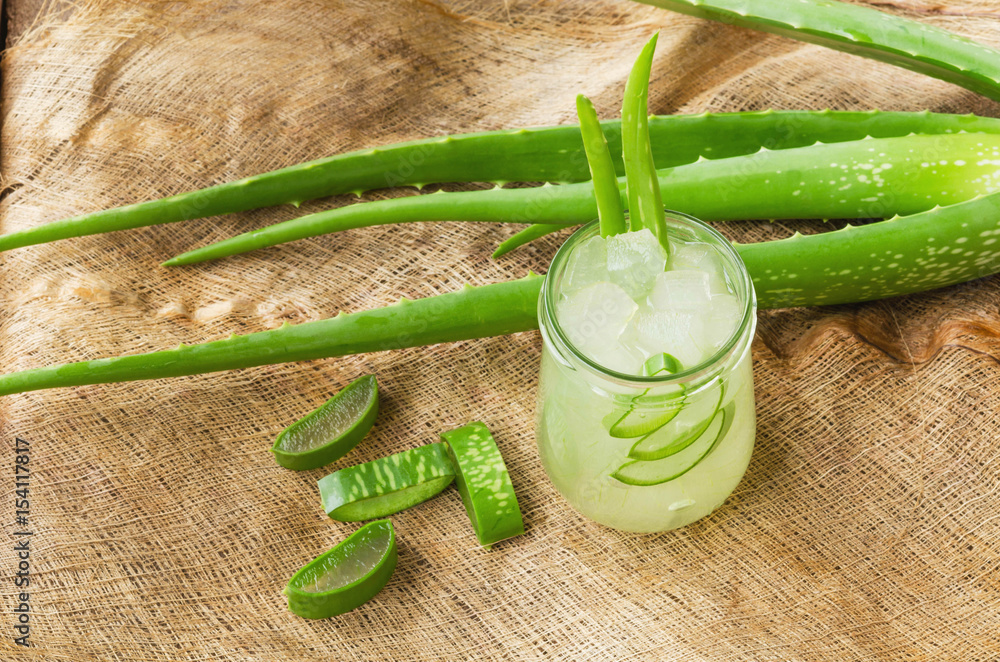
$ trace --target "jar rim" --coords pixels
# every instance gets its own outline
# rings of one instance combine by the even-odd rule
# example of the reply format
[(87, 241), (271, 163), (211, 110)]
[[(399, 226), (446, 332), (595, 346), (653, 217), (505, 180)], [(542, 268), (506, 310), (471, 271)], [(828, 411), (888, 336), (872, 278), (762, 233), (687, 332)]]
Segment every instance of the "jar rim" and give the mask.
[[(680, 372), (663, 376), (642, 376), (623, 373), (607, 368), (592, 360), (573, 344), (560, 325), (555, 310), (555, 278), (545, 277), (540, 302), (544, 313), (541, 326), (544, 333), (550, 329), (559, 341), (573, 356), (599, 375), (640, 387), (660, 386), (687, 383), (707, 374), (714, 368), (725, 362), (738, 346), (748, 327), (756, 327), (756, 296), (752, 280), (741, 257), (731, 242), (707, 223), (685, 213), (666, 209), (668, 224), (672, 221), (693, 226), (697, 231), (706, 233), (713, 240), (712, 244), (726, 255), (737, 270), (736, 276), (745, 296), (741, 297), (743, 305), (742, 317), (738, 326), (720, 349), (700, 363)], [(547, 274), (552, 275), (567, 260), (577, 245), (592, 235), (599, 221), (595, 219), (578, 230), (556, 251)]]

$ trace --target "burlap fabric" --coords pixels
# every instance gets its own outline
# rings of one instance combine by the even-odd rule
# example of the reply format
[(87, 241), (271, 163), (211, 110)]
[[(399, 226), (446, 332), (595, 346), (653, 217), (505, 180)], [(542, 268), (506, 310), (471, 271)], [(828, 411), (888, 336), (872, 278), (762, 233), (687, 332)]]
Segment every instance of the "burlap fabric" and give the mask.
[[(31, 649), (13, 645), (13, 539), (0, 552), (0, 658), (7, 660), (448, 660), (471, 659), (648, 660), (994, 660), (1000, 658), (1000, 455), (997, 449), (1000, 366), (1000, 279), (992, 278), (942, 291), (867, 305), (762, 313), (754, 351), (759, 423), (757, 448), (747, 477), (723, 509), (697, 525), (662, 535), (625, 535), (589, 522), (568, 508), (545, 478), (535, 450), (532, 421), (540, 340), (536, 334), (162, 381), (56, 390), (0, 399), (4, 528), (14, 533), (14, 437), (31, 442)], [(951, 86), (846, 55), (622, 1), (247, 0), (228, 2), (91, 2), (32, 21), (14, 0), (10, 48), (3, 66), (0, 231), (13, 231), (78, 213), (187, 190), (345, 150), (438, 134), (571, 121), (576, 93), (591, 95), (603, 116), (614, 116), (632, 58), (655, 28), (663, 29), (650, 103), (656, 113), (777, 108), (905, 109), (998, 114), (997, 106)], [(0, 369), (4, 371), (199, 342), (447, 291), (544, 270), (564, 232), (494, 263), (487, 255), (514, 227), (440, 223), (350, 231), (190, 268), (163, 269), (158, 262), (183, 250), (302, 213), (289, 207), (62, 242), (0, 255)], [(525, 516), (527, 535), (486, 552), (478, 548), (456, 491), (393, 517), (400, 546), (398, 568), (389, 586), (365, 608), (331, 620), (312, 623), (287, 613), (281, 590), (294, 570), (356, 529), (323, 516), (314, 483), (324, 470), (294, 473), (276, 466), (267, 449), (278, 431), (364, 372), (378, 375), (384, 407), (372, 435), (335, 468), (434, 441), (438, 432), (478, 418), (491, 425), (507, 459)], [(995, 3), (989, 0), (913, 1), (875, 4), (1000, 45)], [(742, 239), (785, 235), (797, 224), (737, 223), (723, 230)], [(308, 204), (307, 211), (351, 203), (348, 196)]]

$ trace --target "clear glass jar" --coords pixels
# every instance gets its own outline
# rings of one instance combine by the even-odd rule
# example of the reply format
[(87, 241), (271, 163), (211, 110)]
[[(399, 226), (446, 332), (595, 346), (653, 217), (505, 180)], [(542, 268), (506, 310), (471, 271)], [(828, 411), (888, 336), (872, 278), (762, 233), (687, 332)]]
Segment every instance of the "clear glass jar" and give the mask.
[(575, 249), (600, 231), (596, 221), (582, 228), (561, 247), (552, 262), (539, 299), (539, 318), (543, 344), (536, 417), (536, 438), (543, 466), (552, 483), (577, 511), (595, 521), (617, 529), (639, 532), (665, 531), (690, 524), (719, 508), (742, 479), (750, 460), (755, 438), (755, 407), (750, 346), (756, 329), (756, 298), (749, 274), (734, 247), (711, 227), (685, 214), (667, 211), (669, 238), (707, 243), (721, 255), (727, 283), (741, 304), (741, 317), (733, 334), (711, 358), (682, 372), (646, 378), (618, 373), (593, 362), (574, 347), (556, 319), (555, 304), (559, 300), (566, 266)]

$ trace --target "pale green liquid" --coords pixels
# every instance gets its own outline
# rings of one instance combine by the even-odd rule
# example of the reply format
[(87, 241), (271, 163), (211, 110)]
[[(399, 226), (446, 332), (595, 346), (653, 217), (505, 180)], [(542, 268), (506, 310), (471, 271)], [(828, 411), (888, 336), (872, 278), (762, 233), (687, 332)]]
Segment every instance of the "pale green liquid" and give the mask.
[[(640, 532), (662, 531), (687, 525), (709, 514), (723, 504), (741, 480), (749, 463), (755, 436), (755, 411), (749, 347), (731, 372), (724, 374), (725, 390), (722, 406), (732, 403), (734, 408), (733, 423), (712, 452), (681, 477), (652, 487), (627, 485), (612, 477), (613, 473), (629, 460), (628, 453), (637, 440), (610, 437), (603, 420), (614, 404), (598, 378), (570, 368), (558, 362), (547, 345), (543, 349), (536, 430), (538, 447), (544, 468), (557, 489), (578, 512), (595, 521), (622, 530)], [(618, 389), (626, 395), (639, 395), (641, 391), (626, 392)]]

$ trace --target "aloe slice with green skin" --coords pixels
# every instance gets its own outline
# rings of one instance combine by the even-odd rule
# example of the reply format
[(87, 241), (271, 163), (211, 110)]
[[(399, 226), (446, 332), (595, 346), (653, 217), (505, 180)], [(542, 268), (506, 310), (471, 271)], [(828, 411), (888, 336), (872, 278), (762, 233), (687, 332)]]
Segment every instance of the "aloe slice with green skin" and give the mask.
[(378, 388), (375, 376), (367, 375), (354, 381), (316, 410), (288, 427), (279, 434), (271, 450), (280, 466), (295, 470), (305, 470), (318, 468), (343, 457), (367, 435), (374, 423), (378, 412)]
[[(684, 403), (682, 399), (678, 401), (674, 407), (661, 409), (645, 396), (640, 396), (633, 401), (632, 407), (610, 424), (609, 433), (613, 438), (629, 439), (646, 436), (660, 429), (674, 419), (684, 408)], [(659, 409), (652, 413), (643, 410), (644, 407)], [(613, 412), (612, 416), (618, 413)]]
[(380, 592), (394, 572), (397, 562), (397, 549), (394, 529), (389, 519), (368, 523), (331, 550), (318, 557), (295, 573), (284, 590), (290, 611), (305, 618), (322, 619), (350, 611), (367, 602)]
[(506, 465), (489, 429), (482, 422), (472, 422), (465, 426), (442, 434), (457, 472), (456, 483), (480, 545), (488, 549), (495, 543), (524, 533), (523, 520)]
[(318, 481), (321, 500), (325, 511), (332, 519), (343, 521), (359, 521), (383, 517), (409, 508), (425, 501), (438, 494), (454, 480), (456, 472), (445, 444), (438, 442), (399, 453), (370, 462), (345, 468), (328, 475)]
[(708, 429), (718, 413), (724, 398), (724, 385), (719, 385), (718, 390), (718, 397), (710, 397), (709, 393), (700, 397), (697, 402), (687, 404), (683, 411), (667, 425), (639, 440), (630, 450), (629, 457), (639, 460), (649, 461), (658, 460), (683, 451), (695, 441)]
[[(603, 423), (613, 438), (631, 438), (648, 436), (666, 425), (684, 409), (683, 399), (675, 406), (650, 415), (640, 409), (645, 406), (652, 408), (670, 399), (683, 398), (686, 388), (680, 384), (675, 392), (648, 396), (650, 389), (646, 389), (641, 395), (628, 398), (614, 411), (603, 419)], [(648, 376), (655, 376), (664, 372), (671, 373), (679, 372), (682, 368), (680, 361), (668, 353), (662, 353), (648, 357), (643, 366), (643, 375)]]
[(726, 435), (731, 425), (735, 411), (735, 405), (731, 403), (715, 416), (707, 429), (697, 440), (682, 451), (656, 461), (633, 460), (622, 465), (611, 477), (630, 486), (654, 486), (677, 479), (692, 469), (713, 451), (718, 444)]
[(661, 353), (650, 356), (644, 363), (643, 368), (643, 374), (646, 376), (655, 376), (663, 373), (674, 374), (681, 371), (682, 365), (678, 359), (670, 354), (666, 353)]

